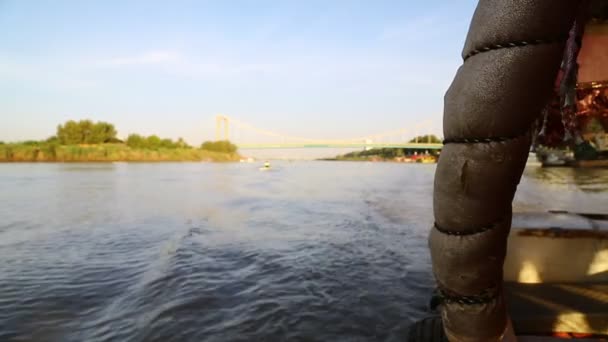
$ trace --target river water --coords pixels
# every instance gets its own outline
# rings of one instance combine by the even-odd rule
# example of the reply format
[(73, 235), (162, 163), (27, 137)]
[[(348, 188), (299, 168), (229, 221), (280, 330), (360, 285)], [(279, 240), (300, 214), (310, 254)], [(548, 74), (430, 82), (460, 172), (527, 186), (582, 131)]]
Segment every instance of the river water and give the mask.
[[(401, 340), (408, 324), (426, 314), (429, 295), (433, 285), (426, 239), (432, 220), (432, 188), (435, 165), (340, 162), (279, 162), (272, 171), (259, 172), (257, 164), (147, 163), (83, 164), (0, 164), (0, 341), (372, 341)], [(530, 165), (525, 172), (514, 205), (515, 212), (560, 209), (590, 212), (605, 212), (608, 201), (608, 170), (543, 169)]]

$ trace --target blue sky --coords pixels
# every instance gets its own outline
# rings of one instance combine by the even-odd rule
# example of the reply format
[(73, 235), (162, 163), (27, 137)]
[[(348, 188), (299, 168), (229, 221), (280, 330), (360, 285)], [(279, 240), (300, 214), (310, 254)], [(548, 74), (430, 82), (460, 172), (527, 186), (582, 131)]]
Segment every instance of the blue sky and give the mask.
[(123, 137), (132, 132), (184, 138), (194, 144), (214, 137), (214, 114), (222, 113), (262, 128), (292, 135), (314, 138), (350, 138), (408, 127), (431, 118), (433, 132), (440, 132), (443, 96), (461, 62), (460, 53), (476, 2), (471, 0), (387, 1), (326, 0), (274, 1), (120, 1), (0, 0), (0, 140), (8, 141), (44, 138), (53, 134), (57, 124), (69, 119), (87, 118), (112, 122)]

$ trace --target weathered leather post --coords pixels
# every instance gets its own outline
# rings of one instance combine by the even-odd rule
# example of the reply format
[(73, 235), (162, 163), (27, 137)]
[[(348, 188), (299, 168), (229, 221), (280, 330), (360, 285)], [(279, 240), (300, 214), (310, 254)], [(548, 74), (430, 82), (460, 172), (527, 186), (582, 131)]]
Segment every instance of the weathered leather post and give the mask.
[(434, 203), (435, 224), (429, 237), (434, 275), (443, 298), (442, 317), (445, 331), (451, 341), (498, 341), (506, 328), (507, 316), (502, 291), (502, 271), (511, 219), (511, 203), (529, 152), (531, 125), (539, 116), (550, 95), (562, 58), (569, 31), (572, 26), (579, 2), (574, 0), (480, 0), (473, 17), (463, 52), (464, 61), (445, 96), (444, 121), (444, 145), (435, 174)]

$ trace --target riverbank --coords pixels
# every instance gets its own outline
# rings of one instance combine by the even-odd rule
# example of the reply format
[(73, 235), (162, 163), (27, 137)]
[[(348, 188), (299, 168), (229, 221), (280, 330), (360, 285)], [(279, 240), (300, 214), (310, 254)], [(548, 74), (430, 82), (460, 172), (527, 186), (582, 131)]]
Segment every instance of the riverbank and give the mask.
[(125, 144), (70, 145), (60, 145), (52, 143), (44, 144), (0, 144), (0, 162), (116, 162), (120, 161), (131, 162), (164, 162), (193, 161), (218, 162), (234, 162), (240, 159), (239, 153), (226, 153), (210, 151), (196, 148), (165, 148), (151, 149), (130, 147)]
[(387, 158), (376, 156), (352, 156), (350, 157), (341, 156), (333, 158), (324, 158), (319, 160), (328, 161), (342, 161), (365, 162), (382, 162), (405, 163), (416, 163), (431, 164), (437, 162), (437, 158), (433, 156), (422, 156), (418, 157), (414, 156), (404, 157), (399, 157)]
[[(331, 158), (322, 159), (322, 160), (335, 161), (354, 161), (377, 162), (417, 163), (429, 164), (437, 162), (439, 155), (439, 151), (418, 150), (399, 148), (374, 148), (366, 150), (351, 152)], [(419, 138), (422, 141), (428, 137), (424, 136)], [(434, 137), (435, 141), (440, 141), (440, 140)]]

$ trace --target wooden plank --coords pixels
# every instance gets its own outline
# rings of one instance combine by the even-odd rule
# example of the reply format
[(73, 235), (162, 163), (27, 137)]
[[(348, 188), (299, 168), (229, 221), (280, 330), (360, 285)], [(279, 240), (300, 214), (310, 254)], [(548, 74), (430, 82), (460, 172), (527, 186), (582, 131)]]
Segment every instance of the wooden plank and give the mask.
[(510, 315), (517, 335), (539, 335), (548, 334), (555, 332), (582, 333), (604, 335), (608, 336), (608, 283), (584, 283), (526, 284), (510, 282), (504, 284)]

